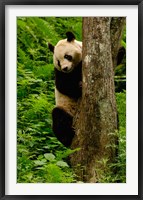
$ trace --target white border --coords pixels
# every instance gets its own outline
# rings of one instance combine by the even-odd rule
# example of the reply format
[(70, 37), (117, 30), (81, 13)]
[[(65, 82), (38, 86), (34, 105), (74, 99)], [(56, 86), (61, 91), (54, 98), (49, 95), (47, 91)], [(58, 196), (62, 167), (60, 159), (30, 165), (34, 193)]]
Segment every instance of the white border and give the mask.
[[(6, 167), (6, 195), (137, 195), (138, 193), (138, 6), (93, 6), (95, 5), (87, 6), (62, 6), (22, 6), (8, 5), (5, 10), (6, 24), (5, 28), (6, 32), (6, 80), (6, 151), (6, 157), (5, 161)], [(17, 51), (16, 46), (16, 16), (126, 16), (127, 18), (127, 89), (127, 183), (123, 184), (78, 184), (16, 184), (16, 172), (17, 168), (16, 163), (16, 55)]]

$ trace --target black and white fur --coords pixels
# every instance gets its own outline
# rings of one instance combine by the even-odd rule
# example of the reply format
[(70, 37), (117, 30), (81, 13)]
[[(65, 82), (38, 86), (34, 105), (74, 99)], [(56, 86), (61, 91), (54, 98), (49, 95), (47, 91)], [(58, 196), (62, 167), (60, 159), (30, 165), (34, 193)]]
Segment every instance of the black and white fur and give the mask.
[(48, 44), (49, 48), (53, 53), (53, 61), (55, 69), (55, 94), (56, 106), (53, 110), (52, 115), (53, 123), (52, 128), (53, 126), (53, 131), (60, 142), (64, 144), (67, 148), (71, 145), (75, 132), (74, 133), (73, 122), (73, 116), (75, 115), (77, 108), (77, 102), (80, 97), (81, 97), (82, 93), (81, 83), (82, 81), (82, 42), (75, 40), (75, 37), (73, 33), (69, 32), (66, 33), (68, 39), (60, 40), (55, 47), (50, 44)]

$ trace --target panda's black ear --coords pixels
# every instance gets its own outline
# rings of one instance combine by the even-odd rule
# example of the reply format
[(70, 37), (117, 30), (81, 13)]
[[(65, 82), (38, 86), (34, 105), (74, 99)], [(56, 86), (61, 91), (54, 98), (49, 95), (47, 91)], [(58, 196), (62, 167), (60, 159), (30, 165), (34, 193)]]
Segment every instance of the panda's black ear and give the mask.
[(54, 53), (54, 46), (50, 43), (48, 43), (48, 47), (50, 51)]
[(66, 34), (67, 38), (67, 41), (70, 42), (75, 39), (75, 35), (71, 32), (67, 32)]

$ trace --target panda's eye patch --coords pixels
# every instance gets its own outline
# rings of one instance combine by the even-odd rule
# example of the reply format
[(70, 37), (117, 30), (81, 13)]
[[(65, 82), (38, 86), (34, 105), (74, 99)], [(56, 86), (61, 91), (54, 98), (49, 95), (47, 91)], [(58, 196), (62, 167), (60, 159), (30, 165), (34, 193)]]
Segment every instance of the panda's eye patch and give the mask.
[(58, 59), (58, 66), (61, 67), (60, 62)]
[(72, 56), (70, 55), (65, 54), (64, 58), (70, 61), (72, 60)]

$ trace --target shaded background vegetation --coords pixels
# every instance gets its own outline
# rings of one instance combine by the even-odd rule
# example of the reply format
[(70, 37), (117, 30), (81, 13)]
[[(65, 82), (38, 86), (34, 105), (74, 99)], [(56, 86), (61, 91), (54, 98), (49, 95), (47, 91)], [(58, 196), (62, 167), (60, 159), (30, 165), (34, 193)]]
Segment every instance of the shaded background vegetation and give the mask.
[[(72, 169), (68, 163), (68, 156), (74, 151), (64, 147), (54, 136), (51, 127), (52, 122), (51, 115), (52, 110), (55, 104), (54, 93), (54, 70), (52, 56), (47, 47), (47, 43), (50, 42), (54, 45), (61, 39), (65, 38), (65, 33), (70, 30), (74, 32), (77, 40), (82, 40), (82, 18), (72, 17), (19, 17), (17, 20), (17, 182), (22, 183), (68, 183), (77, 182), (76, 177)], [(119, 153), (116, 164), (117, 170), (117, 174), (115, 175), (110, 173), (105, 174), (103, 168), (100, 173), (102, 174), (100, 182), (126, 182), (126, 125), (126, 94), (125, 90), (126, 78), (126, 57), (124, 56), (121, 64), (117, 66), (115, 73), (116, 93), (117, 104), (119, 116), (119, 133), (115, 133), (119, 135)], [(121, 44), (126, 49), (126, 30), (124, 30), (123, 37)], [(105, 164), (105, 168), (113, 168), (116, 166), (110, 165), (109, 167), (105, 160), (102, 160)]]

